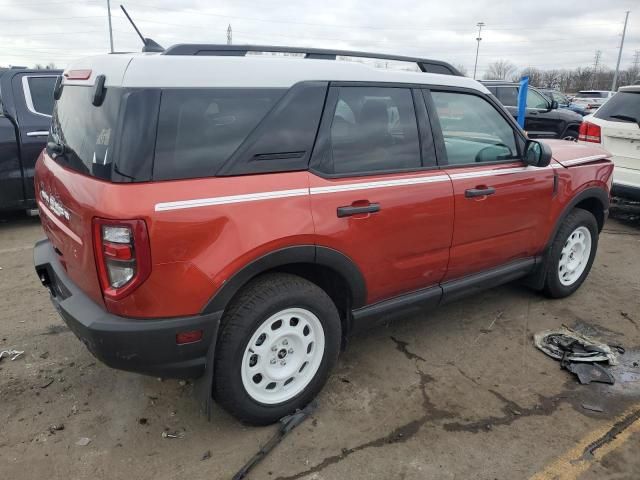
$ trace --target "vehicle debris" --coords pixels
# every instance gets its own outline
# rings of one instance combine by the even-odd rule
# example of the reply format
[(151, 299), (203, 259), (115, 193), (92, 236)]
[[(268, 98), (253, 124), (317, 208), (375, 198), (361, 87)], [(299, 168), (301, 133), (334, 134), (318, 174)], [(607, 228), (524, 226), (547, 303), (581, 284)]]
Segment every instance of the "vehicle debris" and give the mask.
[(11, 357), (12, 362), (25, 353), (24, 351), (20, 351), (11, 349), (9, 350), (4, 350), (0, 352), (0, 360), (1, 360), (5, 357)]
[(48, 427), (50, 434), (55, 434), (56, 431), (60, 431), (64, 430), (65, 427), (64, 424), (60, 423), (61, 424), (53, 424)]
[(588, 404), (584, 403), (580, 405), (586, 410), (592, 411), (595, 412), (600, 412), (598, 413), (604, 412), (604, 411), (603, 407), (596, 405)]
[(577, 376), (580, 383), (584, 385), (589, 384), (592, 382), (604, 383), (612, 385), (616, 382), (613, 375), (600, 365), (596, 363), (581, 363), (573, 362), (565, 363), (563, 362), (561, 366)]
[(268, 453), (272, 450), (282, 441), (284, 437), (305, 420), (317, 409), (317, 402), (312, 400), (306, 407), (280, 419), (278, 431), (266, 443), (232, 478), (232, 480), (242, 480), (247, 476), (251, 469), (255, 467), (258, 463), (264, 459)]
[(584, 385), (595, 382), (613, 385), (616, 381), (613, 375), (597, 362), (606, 362), (612, 366), (618, 365), (617, 354), (625, 354), (625, 349), (619, 345), (609, 345), (574, 331), (563, 325), (562, 329), (542, 331), (534, 335), (534, 342), (536, 347), (552, 358), (561, 361), (561, 367), (576, 375), (580, 383)]
[(166, 430), (162, 432), (162, 438), (173, 439), (184, 438), (185, 435), (184, 432), (176, 431), (168, 431)]
[[(534, 342), (536, 347), (552, 358), (566, 362), (607, 362), (611, 365), (617, 365), (617, 357), (612, 348), (608, 345), (574, 331), (566, 327), (555, 330), (547, 330), (534, 334)], [(616, 350), (620, 351), (619, 346), (615, 346)]]
[(81, 437), (76, 443), (76, 445), (81, 446), (85, 446), (91, 443), (91, 439), (87, 437)]

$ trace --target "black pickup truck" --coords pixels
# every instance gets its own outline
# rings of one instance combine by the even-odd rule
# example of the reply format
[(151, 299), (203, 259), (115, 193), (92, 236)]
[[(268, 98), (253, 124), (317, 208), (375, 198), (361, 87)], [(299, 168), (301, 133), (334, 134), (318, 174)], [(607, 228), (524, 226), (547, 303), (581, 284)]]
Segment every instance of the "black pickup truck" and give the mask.
[(54, 101), (53, 92), (57, 78), (63, 72), (54, 70), (0, 69), (0, 211), (11, 210), (31, 209), (35, 207), (33, 177), (35, 163), (39, 154), (46, 144)]

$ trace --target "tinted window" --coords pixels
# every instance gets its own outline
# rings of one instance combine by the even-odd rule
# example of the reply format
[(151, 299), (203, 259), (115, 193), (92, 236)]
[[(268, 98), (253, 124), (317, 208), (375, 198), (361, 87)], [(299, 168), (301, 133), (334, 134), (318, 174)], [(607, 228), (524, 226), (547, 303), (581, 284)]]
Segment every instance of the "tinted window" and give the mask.
[(411, 90), (404, 88), (360, 87), (339, 87), (338, 98), (330, 129), (330, 151), (320, 168), (327, 173), (341, 174), (410, 169), (420, 168), (421, 164), (420, 148), (416, 118)]
[(594, 115), (595, 117), (607, 120), (625, 122), (636, 122), (640, 122), (640, 91), (634, 92), (618, 92), (598, 109)]
[(503, 105), (508, 106), (517, 106), (518, 88), (509, 86), (507, 87), (497, 87), (497, 97)]
[(576, 96), (576, 98), (607, 98), (608, 94), (608, 92), (593, 91), (582, 91), (584, 92), (579, 92)]
[(178, 89), (162, 91), (153, 174), (154, 179), (170, 179), (212, 176), (233, 153), (284, 93), (283, 89)]
[(54, 101), (53, 92), (57, 77), (55, 76), (49, 76), (47, 77), (28, 77), (27, 79), (33, 107), (36, 112), (47, 115), (52, 115)]
[(552, 92), (552, 98), (560, 104), (568, 104), (570, 103), (567, 97), (560, 93), (556, 92)]
[(548, 101), (541, 94), (534, 90), (528, 88), (527, 93), (527, 108), (547, 109), (549, 105)]
[(469, 94), (448, 92), (432, 92), (433, 98), (444, 137), (448, 163), (453, 165), (460, 164), (472, 164), (478, 162), (490, 162), (507, 160), (517, 158), (517, 151), (514, 132), (507, 120), (486, 100), (478, 96)]
[(79, 172), (106, 179), (110, 179), (112, 163), (114, 158), (115, 130), (122, 92), (117, 89), (107, 88), (103, 104), (98, 107), (91, 105), (94, 92), (94, 87), (74, 86), (66, 85), (62, 91), (62, 96), (53, 109), (51, 131), (49, 140), (64, 145), (65, 153), (55, 159), (60, 163)]

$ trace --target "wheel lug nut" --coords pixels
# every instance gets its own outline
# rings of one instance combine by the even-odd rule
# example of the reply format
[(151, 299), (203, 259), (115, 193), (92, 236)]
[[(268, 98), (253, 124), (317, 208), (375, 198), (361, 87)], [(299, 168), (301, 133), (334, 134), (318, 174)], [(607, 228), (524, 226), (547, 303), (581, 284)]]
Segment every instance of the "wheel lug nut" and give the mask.
[(274, 358), (270, 360), (270, 363), (273, 364), (271, 365), (276, 364), (276, 359)]
[(286, 361), (285, 360), (281, 360), (280, 364), (284, 366), (285, 364), (286, 366)]
[(291, 348), (289, 348), (288, 351), (289, 354), (292, 354), (293, 353), (293, 349)]
[(288, 340), (286, 339), (285, 338), (282, 342), (283, 345), (288, 345)]
[(277, 351), (277, 347), (275, 345), (271, 347), (271, 351), (275, 351), (273, 352)]

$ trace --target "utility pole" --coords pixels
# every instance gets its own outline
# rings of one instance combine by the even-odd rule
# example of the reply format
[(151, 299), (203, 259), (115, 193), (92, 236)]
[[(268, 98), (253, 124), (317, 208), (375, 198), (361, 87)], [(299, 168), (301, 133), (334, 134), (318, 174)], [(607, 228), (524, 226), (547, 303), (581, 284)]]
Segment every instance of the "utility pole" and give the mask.
[(232, 28), (230, 24), (228, 25), (227, 34), (227, 44), (230, 45), (232, 44)]
[(476, 38), (477, 42), (477, 47), (475, 60), (474, 69), (473, 79), (476, 79), (476, 74), (477, 68), (478, 58), (480, 43), (482, 39), (481, 37), (481, 33), (482, 27), (486, 25), (482, 22), (478, 22), (477, 24), (478, 28), (478, 37)]
[(111, 12), (110, 5), (110, 0), (107, 0), (108, 18), (109, 33), (110, 45), (110, 53), (114, 53), (113, 37), (112, 26)]
[(611, 90), (615, 92), (616, 91), (617, 81), (620, 64), (623, 48), (625, 37), (627, 24), (630, 11), (627, 11), (626, 13), (622, 36), (618, 57), (615, 71)]
[(596, 50), (594, 58), (594, 62), (592, 79), (591, 84), (591, 89), (594, 89), (597, 78), (598, 69), (602, 52), (601, 50)]

